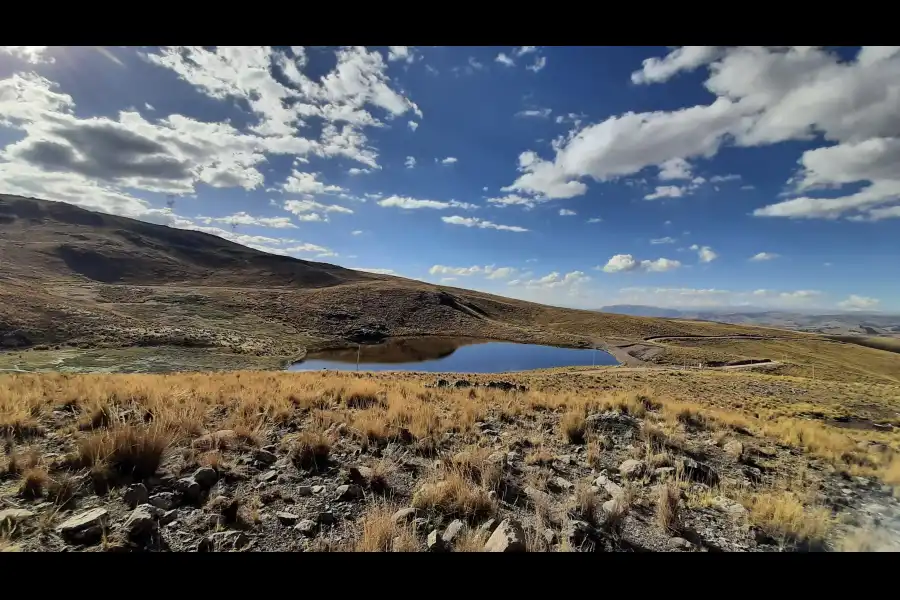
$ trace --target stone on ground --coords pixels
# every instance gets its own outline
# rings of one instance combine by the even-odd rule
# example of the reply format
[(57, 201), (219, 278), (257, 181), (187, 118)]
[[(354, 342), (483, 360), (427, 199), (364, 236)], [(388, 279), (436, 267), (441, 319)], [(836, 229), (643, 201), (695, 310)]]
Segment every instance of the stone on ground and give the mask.
[(525, 535), (524, 530), (519, 522), (513, 519), (506, 519), (500, 523), (485, 545), (484, 550), (488, 552), (526, 552)]

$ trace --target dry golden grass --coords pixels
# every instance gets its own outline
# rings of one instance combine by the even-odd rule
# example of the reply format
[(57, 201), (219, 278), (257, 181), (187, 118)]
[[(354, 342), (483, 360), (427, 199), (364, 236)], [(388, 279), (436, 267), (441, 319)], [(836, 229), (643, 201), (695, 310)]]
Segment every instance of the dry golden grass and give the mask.
[(580, 444), (584, 442), (586, 430), (586, 414), (582, 411), (576, 410), (572, 410), (565, 413), (560, 420), (560, 426), (564, 435), (565, 439), (571, 443)]
[(352, 549), (357, 552), (412, 552), (418, 549), (419, 544), (411, 525), (395, 523), (392, 516), (398, 507), (387, 504), (378, 504), (369, 510), (363, 518), (360, 534), (355, 541)]
[(301, 432), (301, 433), (284, 438), (281, 446), (287, 449), (291, 460), (298, 468), (310, 471), (317, 471), (326, 465), (330, 451), (330, 442), (326, 436), (319, 432)]
[(590, 486), (580, 482), (576, 486), (571, 509), (580, 519), (592, 524), (596, 523), (601, 504), (596, 494), (592, 491)]
[(464, 552), (468, 553), (479, 552), (483, 552), (485, 544), (489, 538), (488, 534), (479, 530), (473, 529), (467, 527), (463, 531), (454, 545), (453, 550), (457, 552)]
[(806, 543), (818, 543), (825, 539), (834, 523), (829, 511), (823, 508), (807, 508), (795, 493), (784, 491), (778, 492), (753, 494), (744, 498), (744, 505), (748, 509), (751, 522), (769, 535), (785, 544)]
[(656, 520), (658, 525), (666, 531), (675, 532), (679, 531), (679, 518), (681, 495), (681, 490), (674, 482), (667, 482), (657, 486), (656, 495), (657, 495), (656, 506)]
[(496, 510), (496, 502), (490, 497), (487, 489), (471, 482), (463, 474), (456, 470), (452, 470), (440, 476), (439, 475), (422, 485), (414, 494), (412, 500), (412, 506), (421, 509), (435, 511), (447, 517), (472, 520), (482, 518), (493, 514)]

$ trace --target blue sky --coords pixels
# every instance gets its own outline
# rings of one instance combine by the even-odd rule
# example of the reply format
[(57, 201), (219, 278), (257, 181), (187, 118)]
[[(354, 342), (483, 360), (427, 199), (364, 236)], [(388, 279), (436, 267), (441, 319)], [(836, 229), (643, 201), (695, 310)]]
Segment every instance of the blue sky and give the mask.
[(740, 47), (45, 47), (0, 46), (0, 192), (40, 197), (171, 226), (203, 230), (258, 249), (558, 305), (593, 308), (618, 302), (680, 307), (746, 306), (810, 310), (900, 311), (900, 48)]

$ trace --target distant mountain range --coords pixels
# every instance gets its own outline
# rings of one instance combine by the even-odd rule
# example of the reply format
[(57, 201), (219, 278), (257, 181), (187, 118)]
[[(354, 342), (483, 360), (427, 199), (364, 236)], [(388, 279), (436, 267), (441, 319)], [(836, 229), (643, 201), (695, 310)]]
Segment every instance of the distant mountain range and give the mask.
[(599, 312), (636, 316), (698, 320), (744, 325), (758, 325), (835, 335), (866, 335), (900, 337), (900, 315), (857, 312), (819, 314), (771, 310), (749, 307), (741, 311), (736, 311), (732, 308), (720, 308), (683, 310), (639, 305), (613, 305), (600, 308)]

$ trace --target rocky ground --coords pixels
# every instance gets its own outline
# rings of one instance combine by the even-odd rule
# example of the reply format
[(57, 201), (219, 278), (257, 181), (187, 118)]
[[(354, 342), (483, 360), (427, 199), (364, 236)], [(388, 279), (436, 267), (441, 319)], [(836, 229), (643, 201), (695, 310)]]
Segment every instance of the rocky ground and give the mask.
[[(872, 477), (853, 476), (787, 445), (736, 426), (726, 427), (704, 414), (644, 393), (606, 394), (583, 390), (583, 397), (540, 391), (535, 379), (389, 377), (243, 373), (243, 384), (198, 375), (179, 383), (177, 376), (86, 376), (39, 380), (34, 376), (7, 376), (35, 419), (18, 421), (7, 403), (1, 429), (6, 433), (5, 462), (0, 464), (0, 544), (5, 550), (56, 551), (753, 551), (900, 549), (900, 506), (893, 488)], [(120, 382), (117, 396), (107, 386)], [(184, 436), (173, 435), (176, 422)]]

